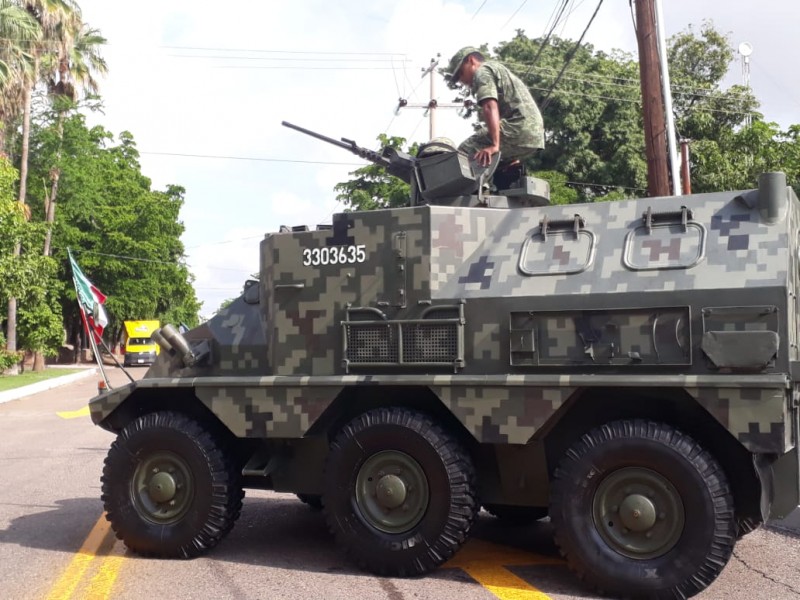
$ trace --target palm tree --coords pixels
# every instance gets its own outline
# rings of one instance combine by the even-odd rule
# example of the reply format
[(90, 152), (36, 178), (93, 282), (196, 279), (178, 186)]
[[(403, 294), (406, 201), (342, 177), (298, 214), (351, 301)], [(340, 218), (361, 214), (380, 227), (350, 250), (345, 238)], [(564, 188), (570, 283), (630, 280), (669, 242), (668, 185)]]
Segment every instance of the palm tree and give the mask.
[[(32, 93), (39, 79), (39, 68), (42, 55), (51, 44), (60, 28), (64, 33), (78, 30), (80, 21), (80, 10), (74, 0), (18, 0), (15, 4), (26, 12), (39, 26), (42, 35), (36, 39), (20, 44), (24, 50), (20, 68), (18, 72), (21, 76), (21, 98), (23, 110), (22, 143), (20, 158), (19, 201), (27, 209), (26, 199), (27, 189), (28, 158)], [(16, 351), (17, 299), (9, 297), (7, 319), (7, 350), (11, 352)], [(11, 374), (17, 372), (17, 367), (10, 369)], [(15, 256), (19, 255), (20, 249), (16, 247)]]
[(24, 71), (30, 57), (25, 50), (29, 43), (41, 37), (41, 29), (38, 23), (27, 11), (11, 0), (0, 0), (0, 153), (5, 151), (5, 135), (7, 124), (22, 110), (22, 101), (21, 90), (25, 75)]
[[(4, 153), (6, 141), (6, 127), (23, 108), (25, 83), (31, 75), (27, 66), (31, 57), (28, 51), (31, 43), (41, 38), (42, 30), (38, 23), (28, 11), (17, 2), (10, 0), (0, 0), (0, 66), (0, 153)], [(16, 321), (17, 305), (16, 298), (9, 298), (6, 343), (6, 349), (11, 352), (16, 352)], [(20, 249), (18, 245), (14, 247), (14, 257), (19, 256)], [(14, 374), (18, 371), (15, 365), (8, 371)]]
[[(82, 93), (96, 93), (99, 87), (95, 75), (106, 75), (108, 66), (98, 50), (106, 41), (97, 30), (83, 24), (75, 35), (64, 36), (57, 54), (46, 54), (42, 61), (42, 69), (46, 79), (51, 100), (57, 113), (57, 134), (60, 142), (63, 138), (63, 125), (68, 111), (72, 109)], [(48, 225), (44, 246), (44, 256), (50, 256), (52, 225), (54, 221), (59, 179), (61, 172), (60, 166), (61, 152), (60, 147), (56, 154), (55, 163), (50, 170), (50, 192), (45, 199), (45, 220)]]
[(31, 70), (33, 77), (27, 81), (23, 91), (23, 100), (24, 104), (20, 166), (19, 201), (25, 203), (27, 190), (28, 155), (29, 145), (31, 103), (33, 91), (39, 80), (42, 56), (49, 51), (56, 51), (62, 43), (68, 43), (69, 36), (80, 29), (81, 15), (79, 6), (72, 0), (20, 0), (26, 11), (40, 24), (42, 32), (42, 39), (30, 44), (30, 54), (32, 58)]

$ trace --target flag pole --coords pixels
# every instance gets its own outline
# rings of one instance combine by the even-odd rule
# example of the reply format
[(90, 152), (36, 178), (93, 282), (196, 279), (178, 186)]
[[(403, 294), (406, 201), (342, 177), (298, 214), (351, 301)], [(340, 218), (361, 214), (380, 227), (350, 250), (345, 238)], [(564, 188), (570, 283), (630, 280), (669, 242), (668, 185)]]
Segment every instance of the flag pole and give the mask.
[(79, 292), (77, 287), (76, 278), (73, 266), (74, 263), (74, 259), (72, 259), (71, 250), (67, 248), (70, 261), (70, 265), (72, 273), (73, 285), (76, 292), (76, 298), (78, 303), (82, 321), (90, 342), (95, 360), (101, 373), (106, 389), (112, 389), (107, 375), (103, 367), (102, 360), (96, 345), (94, 337), (94, 332), (90, 329), (88, 321), (84, 313), (84, 309), (81, 305)]
[(132, 383), (136, 382), (135, 381), (128, 371), (119, 362), (111, 351), (105, 343), (101, 337), (101, 344), (103, 348), (108, 354), (114, 362), (118, 368), (122, 370)]
[(88, 322), (84, 321), (85, 327), (88, 333), (89, 339), (96, 362), (99, 368), (107, 390), (113, 389), (110, 383), (107, 375), (104, 369), (103, 362), (95, 340), (94, 332), (88, 327)]

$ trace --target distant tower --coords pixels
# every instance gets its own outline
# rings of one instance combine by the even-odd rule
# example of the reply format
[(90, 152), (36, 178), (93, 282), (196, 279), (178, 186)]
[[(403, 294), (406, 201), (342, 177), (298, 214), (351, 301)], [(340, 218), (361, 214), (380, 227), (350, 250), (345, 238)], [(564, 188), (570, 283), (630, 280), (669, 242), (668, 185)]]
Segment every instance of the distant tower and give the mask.
[[(743, 42), (738, 46), (738, 51), (741, 57), (743, 82), (744, 85), (749, 91), (750, 87), (750, 55), (752, 54), (753, 48), (751, 44), (747, 42)], [(751, 116), (748, 112), (745, 117), (745, 126), (748, 127), (751, 125)]]

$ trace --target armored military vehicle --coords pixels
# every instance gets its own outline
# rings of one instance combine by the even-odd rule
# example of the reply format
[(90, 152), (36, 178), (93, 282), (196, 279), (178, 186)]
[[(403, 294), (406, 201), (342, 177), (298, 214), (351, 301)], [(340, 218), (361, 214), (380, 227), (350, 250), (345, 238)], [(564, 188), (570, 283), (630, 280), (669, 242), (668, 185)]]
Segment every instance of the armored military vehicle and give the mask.
[(102, 498), (113, 529), (133, 552), (162, 557), (194, 557), (214, 547), (231, 529), (241, 510), (244, 487), (290, 492), (322, 508), (328, 527), (356, 564), (374, 573), (396, 576), (425, 574), (448, 560), (469, 537), (482, 505), (500, 518), (550, 518), (557, 543), (569, 566), (588, 584), (613, 595), (660, 598), (688, 597), (710, 585), (727, 563), (737, 539), (772, 517), (785, 515), (798, 504), (798, 279), (800, 264), (800, 205), (782, 173), (766, 173), (752, 190), (576, 205), (548, 205), (546, 184), (524, 175), (497, 190), (495, 164), (480, 168), (463, 155), (434, 147), (414, 158), (392, 149), (376, 152), (314, 134), (383, 165), (412, 185), (408, 207), (333, 215), (331, 225), (286, 227), (266, 235), (260, 246), (260, 280), (248, 283), (240, 298), (201, 326), (183, 335), (167, 324), (156, 336), (163, 350), (142, 380), (102, 393), (90, 401), (92, 421), (115, 434), (102, 475)]

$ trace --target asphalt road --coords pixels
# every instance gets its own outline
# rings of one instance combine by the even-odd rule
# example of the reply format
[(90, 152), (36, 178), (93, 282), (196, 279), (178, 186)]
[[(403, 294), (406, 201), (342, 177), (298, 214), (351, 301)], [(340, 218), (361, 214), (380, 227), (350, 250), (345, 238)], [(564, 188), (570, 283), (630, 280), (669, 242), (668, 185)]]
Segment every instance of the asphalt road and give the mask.
[[(155, 598), (186, 599), (295, 598), (416, 600), (439, 599), (566, 600), (596, 598), (569, 572), (557, 554), (547, 521), (522, 528), (506, 526), (483, 514), (474, 537), (450, 563), (427, 577), (411, 579), (378, 578), (355, 570), (332, 543), (321, 516), (289, 495), (248, 491), (242, 515), (234, 530), (210, 555), (186, 562), (146, 559), (126, 553), (124, 546), (114, 539), (102, 514), (99, 480), (105, 455), (113, 437), (92, 425), (84, 407), (96, 388), (95, 376), (49, 391), (0, 405), (0, 598), (7, 600), (101, 598), (128, 599)], [(718, 580), (697, 598), (708, 600), (800, 598), (800, 540), (788, 534), (764, 528), (748, 536), (736, 546), (735, 554)], [(119, 372), (113, 374), (112, 385), (124, 379)]]

